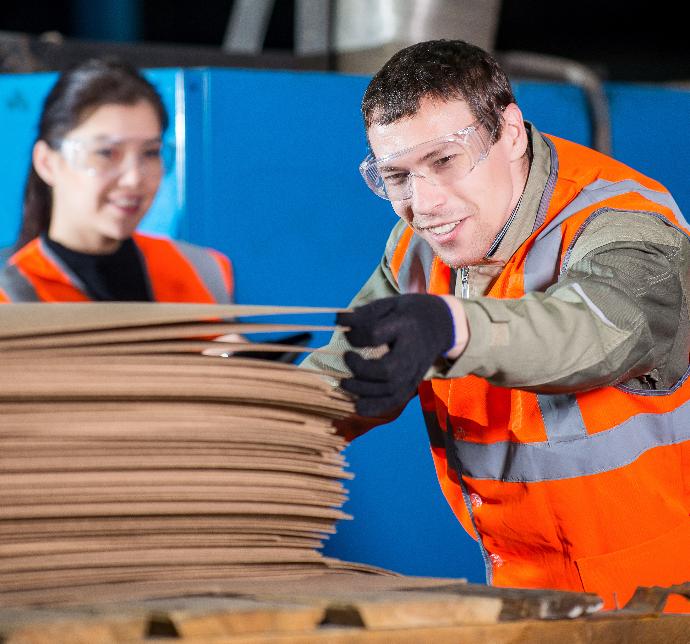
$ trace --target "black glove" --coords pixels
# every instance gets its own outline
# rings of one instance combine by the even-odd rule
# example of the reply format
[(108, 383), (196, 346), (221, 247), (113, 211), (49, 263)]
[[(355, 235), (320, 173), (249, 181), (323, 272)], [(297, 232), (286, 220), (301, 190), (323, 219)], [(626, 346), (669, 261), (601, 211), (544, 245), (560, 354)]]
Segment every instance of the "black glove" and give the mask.
[(356, 410), (359, 415), (370, 417), (383, 416), (405, 404), (414, 394), (425, 373), (438, 357), (454, 345), (454, 321), (448, 305), (440, 296), (417, 294), (406, 294), (378, 300), (349, 312), (337, 314), (337, 324), (351, 328), (344, 334), (351, 345), (357, 347), (372, 347), (387, 344), (390, 350), (380, 359), (365, 359), (353, 351), (348, 351), (343, 358), (353, 374), (352, 378), (343, 380), (341, 385), (344, 390), (357, 395)]

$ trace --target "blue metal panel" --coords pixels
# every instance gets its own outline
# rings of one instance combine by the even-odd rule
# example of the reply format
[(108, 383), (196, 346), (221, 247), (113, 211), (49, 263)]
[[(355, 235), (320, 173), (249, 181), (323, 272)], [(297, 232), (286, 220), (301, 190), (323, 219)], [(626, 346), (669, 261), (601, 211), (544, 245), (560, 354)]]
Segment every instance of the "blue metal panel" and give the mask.
[(687, 219), (690, 218), (690, 91), (657, 86), (611, 83), (607, 87), (612, 119), (613, 154), (616, 158), (659, 181), (670, 190)]
[(0, 126), (3, 137), (3, 144), (0, 148), (0, 166), (3, 170), (0, 194), (0, 247), (8, 247), (14, 243), (19, 229), (22, 198), (30, 161), (32, 144), (37, 132), (36, 127), (43, 100), (55, 79), (55, 75), (43, 73), (22, 75), (0, 75)]
[[(180, 200), (179, 216), (175, 226), (175, 236), (188, 240), (194, 237), (193, 229), (212, 216), (206, 203), (214, 192), (207, 169), (210, 164), (211, 152), (207, 149), (208, 129), (205, 125), (207, 102), (207, 72), (198, 70), (187, 70), (179, 72), (176, 78), (178, 107), (177, 114), (178, 161)], [(223, 190), (222, 186), (217, 186), (217, 190)]]
[[(20, 226), (22, 197), (30, 162), (32, 144), (36, 137), (38, 121), (44, 99), (57, 77), (55, 73), (35, 73), (37, 74), (0, 75), (0, 125), (3, 135), (3, 145), (0, 149), (0, 165), (3, 169), (0, 193), (0, 248), (14, 244)], [(178, 222), (184, 211), (184, 194), (181, 188), (181, 180), (184, 176), (183, 167), (177, 165), (164, 179), (153, 206), (142, 223), (142, 230), (164, 234), (176, 235)], [(152, 70), (145, 73), (160, 92), (171, 119), (170, 138), (176, 138), (175, 126), (177, 122), (177, 145), (182, 144), (184, 131), (180, 119), (176, 119), (175, 78), (182, 73), (175, 70)]]
[(205, 167), (202, 185), (206, 188), (202, 216), (193, 215), (192, 240), (221, 246), (233, 256), (254, 258), (256, 269), (237, 276), (237, 299), (244, 302), (343, 304), (342, 293), (353, 294), (378, 259), (394, 216), (385, 202), (371, 198), (356, 169), (366, 150), (358, 115), (358, 104), (366, 79), (321, 74), (209, 70), (204, 84), (208, 102), (201, 125), (189, 124), (189, 130), (201, 131)]
[(591, 145), (591, 134), (586, 97), (580, 88), (562, 83), (532, 82), (515, 82), (513, 86), (516, 99), (526, 120), (531, 121), (541, 132), (555, 135), (585, 145)]
[(176, 158), (175, 165), (164, 177), (152, 206), (140, 225), (142, 231), (176, 237), (180, 236), (179, 230), (186, 212), (187, 183), (186, 179), (187, 165), (194, 160), (186, 154), (186, 140), (187, 136), (185, 112), (186, 104), (183, 89), (185, 71), (170, 69), (156, 69), (143, 72), (148, 80), (154, 85), (161, 96), (169, 116), (169, 125), (165, 137), (176, 145)]

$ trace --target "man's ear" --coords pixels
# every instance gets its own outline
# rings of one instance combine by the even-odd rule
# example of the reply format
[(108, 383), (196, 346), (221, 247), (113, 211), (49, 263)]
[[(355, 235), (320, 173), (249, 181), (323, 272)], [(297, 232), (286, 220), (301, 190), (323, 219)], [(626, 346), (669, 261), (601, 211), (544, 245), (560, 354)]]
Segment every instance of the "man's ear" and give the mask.
[(509, 145), (509, 156), (511, 161), (517, 160), (523, 157), (527, 149), (528, 141), (528, 137), (525, 125), (521, 111), (515, 103), (511, 103), (503, 110), (503, 129), (502, 138), (506, 136), (506, 144)]
[(32, 153), (32, 160), (34, 168), (41, 179), (48, 185), (52, 187), (54, 185), (55, 169), (59, 153), (51, 148), (45, 141), (39, 140), (34, 145)]

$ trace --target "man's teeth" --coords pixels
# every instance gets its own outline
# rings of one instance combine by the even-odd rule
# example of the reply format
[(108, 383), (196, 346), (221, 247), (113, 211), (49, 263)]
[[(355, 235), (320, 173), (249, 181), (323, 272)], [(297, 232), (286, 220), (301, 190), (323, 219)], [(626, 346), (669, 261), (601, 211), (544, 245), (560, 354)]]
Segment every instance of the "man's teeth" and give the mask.
[(116, 206), (124, 208), (130, 208), (138, 206), (138, 199), (122, 199), (120, 200), (113, 200), (113, 202)]
[(425, 230), (435, 235), (441, 235), (446, 234), (450, 232), (457, 226), (459, 222), (453, 222), (433, 227), (429, 227)]

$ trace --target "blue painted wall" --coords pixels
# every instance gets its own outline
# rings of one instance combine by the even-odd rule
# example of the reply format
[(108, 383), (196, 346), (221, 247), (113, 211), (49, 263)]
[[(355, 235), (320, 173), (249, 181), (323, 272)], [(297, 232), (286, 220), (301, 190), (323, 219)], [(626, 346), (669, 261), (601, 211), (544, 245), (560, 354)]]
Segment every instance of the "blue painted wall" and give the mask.
[[(148, 73), (161, 92), (173, 118), (170, 135), (178, 145), (178, 163), (166, 181), (142, 228), (218, 248), (234, 259), (238, 302), (345, 306), (376, 265), (395, 217), (387, 203), (368, 192), (356, 168), (367, 151), (358, 108), (368, 78), (320, 73), (196, 69), (192, 70), (155, 70)], [(350, 499), (345, 508), (355, 520), (343, 522), (325, 547), (328, 554), (345, 559), (368, 562), (409, 574), (466, 577), (473, 582), (485, 580), (479, 551), (454, 518), (437, 487), (420, 412), (415, 402), (395, 423), (364, 435), (349, 447), (346, 454), (355, 478), (349, 485)], [(690, 152), (690, 92), (622, 85), (608, 87), (612, 105), (614, 155), (667, 184), (685, 211), (690, 212), (689, 156)], [(23, 183), (40, 103), (54, 77), (50, 75), (0, 76), (0, 121), (6, 139), (0, 157), (4, 171), (0, 178), (0, 245), (11, 244), (16, 233)], [(586, 144), (591, 143), (584, 95), (574, 86), (546, 83), (516, 83), (516, 94), (525, 116), (542, 130)], [(317, 319), (329, 324), (330, 316)]]
[(606, 87), (612, 115), (612, 130), (613, 148), (616, 158), (661, 182), (671, 191), (688, 221), (690, 221), (690, 91), (650, 85), (611, 83)]

